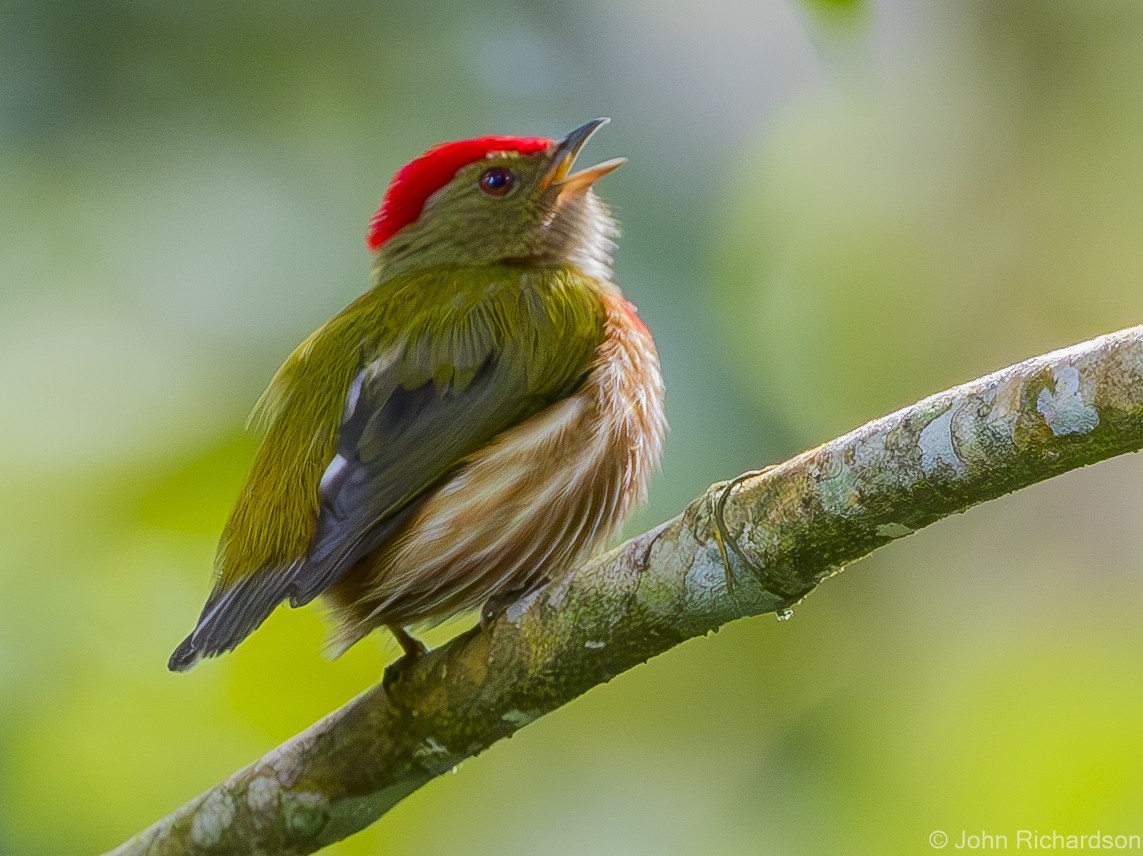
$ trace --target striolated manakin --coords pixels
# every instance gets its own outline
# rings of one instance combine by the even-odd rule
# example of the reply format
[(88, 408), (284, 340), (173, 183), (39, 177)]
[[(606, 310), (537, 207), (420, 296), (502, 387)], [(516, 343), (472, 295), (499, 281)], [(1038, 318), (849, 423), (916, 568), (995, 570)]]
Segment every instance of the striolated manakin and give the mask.
[(565, 572), (606, 540), (645, 493), (665, 436), (663, 389), (654, 341), (610, 276), (618, 225), (592, 185), (625, 162), (618, 158), (572, 173), (575, 156), (604, 120), (597, 118), (557, 141), (544, 138), (486, 137), (438, 145), (396, 172), (369, 227), (372, 288), (301, 343), (275, 374), (251, 417), (264, 433), (252, 468), (219, 541), (214, 584), (196, 627), (169, 658), (171, 670), (188, 670), (197, 660), (233, 649), (285, 599), (297, 607), (323, 595), (339, 621), (334, 649), (342, 651), (378, 627), (388, 627), (409, 654), (424, 650), (405, 628), (432, 624), (492, 599), (495, 605)]

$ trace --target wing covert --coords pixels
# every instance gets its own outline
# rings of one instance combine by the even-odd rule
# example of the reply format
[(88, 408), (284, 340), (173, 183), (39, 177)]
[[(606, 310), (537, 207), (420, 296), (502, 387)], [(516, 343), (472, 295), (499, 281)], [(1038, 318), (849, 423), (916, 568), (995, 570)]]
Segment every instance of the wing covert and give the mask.
[[(298, 349), (271, 386), (272, 411), (267, 436), (254, 467), (278, 478), (276, 490), (248, 482), (223, 539), (217, 583), (195, 629), (171, 657), (171, 669), (186, 669), (200, 658), (232, 649), (288, 597), (295, 607), (313, 600), (395, 532), (417, 509), (422, 498), (493, 437), (571, 393), (590, 370), (603, 333), (603, 310), (592, 284), (585, 278), (557, 270), (544, 277), (508, 267), (489, 270), (487, 281), (465, 290), (443, 276), (413, 278), (399, 287), (369, 292)], [(338, 390), (340, 414), (327, 423), (297, 421), (307, 410), (298, 400), (310, 388), (327, 395), (331, 377), (345, 377)], [(311, 529), (306, 550), (291, 552), (266, 535), (284, 527), (276, 509), (284, 509), (295, 530), (305, 507)], [(278, 491), (301, 478), (310, 497), (290, 505)], [(332, 429), (334, 439), (327, 447), (312, 441)], [(372, 343), (360, 339), (360, 329), (376, 331)], [(251, 556), (266, 556), (250, 567)]]
[[(354, 381), (354, 407), (340, 429), (336, 455), (322, 479), (320, 514), (313, 543), (289, 593), (294, 606), (312, 600), (382, 542), (416, 509), (419, 498), (499, 433), (569, 394), (588, 372), (598, 337), (580, 338), (583, 332), (546, 313), (538, 319), (524, 321), (516, 334), (503, 336), (491, 324), (471, 324), (457, 334), (444, 366), (422, 355), (391, 362), (380, 370), (365, 368)], [(399, 380), (410, 364), (421, 368)]]

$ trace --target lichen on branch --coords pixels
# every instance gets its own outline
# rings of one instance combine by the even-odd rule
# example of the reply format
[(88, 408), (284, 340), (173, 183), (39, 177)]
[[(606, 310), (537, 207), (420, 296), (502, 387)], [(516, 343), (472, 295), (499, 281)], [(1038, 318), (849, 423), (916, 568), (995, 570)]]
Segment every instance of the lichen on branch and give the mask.
[[(1064, 472), (1143, 447), (1143, 327), (1136, 327), (1031, 359), (902, 409), (766, 471), (712, 486), (676, 517), (523, 598), (494, 620), (387, 674), (388, 679), (111, 852), (120, 856), (241, 853), (308, 854), (366, 827), (418, 787), (597, 685), (679, 643), (738, 618), (783, 610), (846, 565), (941, 518)], [(715, 507), (722, 511), (723, 529), (716, 525)], [(732, 542), (719, 548), (721, 530)]]

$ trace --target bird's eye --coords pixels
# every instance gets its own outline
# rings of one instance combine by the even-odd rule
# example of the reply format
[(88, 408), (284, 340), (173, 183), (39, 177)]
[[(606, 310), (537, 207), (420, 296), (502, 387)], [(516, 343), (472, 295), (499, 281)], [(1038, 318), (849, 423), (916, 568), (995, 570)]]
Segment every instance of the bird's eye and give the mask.
[(490, 196), (501, 197), (506, 195), (514, 185), (517, 176), (511, 171), (502, 167), (493, 167), (483, 173), (479, 181), (479, 185), (482, 191)]

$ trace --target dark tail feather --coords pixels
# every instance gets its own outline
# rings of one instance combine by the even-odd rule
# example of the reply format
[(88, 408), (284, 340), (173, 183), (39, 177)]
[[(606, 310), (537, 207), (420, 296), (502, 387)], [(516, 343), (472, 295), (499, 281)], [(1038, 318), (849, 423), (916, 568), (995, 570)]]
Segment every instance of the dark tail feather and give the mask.
[(215, 656), (230, 651), (258, 627), (287, 596), (294, 581), (297, 569), (295, 564), (253, 572), (222, 592), (216, 591), (207, 602), (194, 630), (176, 649), (169, 659), (168, 669), (180, 672), (190, 669), (202, 658)]
[[(422, 501), (413, 501), (387, 519), (353, 539), (315, 537), (313, 546), (304, 561), (296, 566), (289, 593), (291, 607), (297, 607), (307, 604), (343, 577), (352, 569), (357, 561), (381, 545), (408, 519), (421, 507)], [(324, 508), (319, 523), (318, 532), (322, 533), (329, 525), (326, 520), (327, 512)]]

